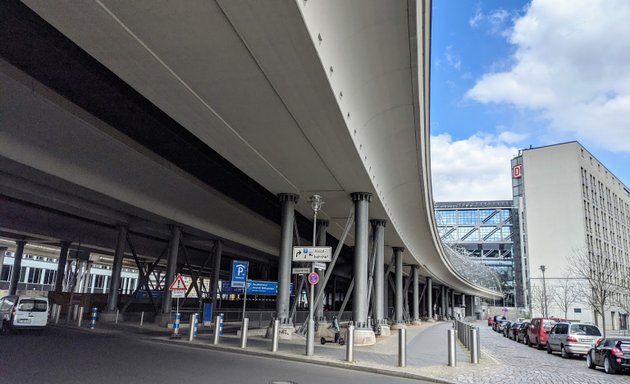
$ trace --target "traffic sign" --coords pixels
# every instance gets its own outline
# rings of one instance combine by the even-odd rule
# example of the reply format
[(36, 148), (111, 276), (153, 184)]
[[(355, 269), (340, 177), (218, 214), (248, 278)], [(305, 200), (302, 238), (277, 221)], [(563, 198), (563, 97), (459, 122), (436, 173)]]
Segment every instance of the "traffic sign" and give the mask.
[(296, 274), (301, 275), (308, 274), (311, 272), (311, 268), (307, 267), (295, 267), (297, 268), (292, 268), (292, 274)]
[(316, 285), (319, 281), (319, 275), (315, 272), (311, 272), (308, 276), (308, 280), (311, 285)]
[(232, 266), (231, 287), (236, 288), (244, 288), (247, 279), (248, 269), (248, 261), (243, 261), (233, 260)]
[(177, 274), (175, 279), (169, 287), (169, 291), (171, 291), (171, 297), (174, 298), (184, 298), (188, 288), (185, 283), (181, 274)]
[(263, 281), (247, 280), (247, 294), (260, 295), (266, 295), (273, 296), (277, 295), (278, 291), (278, 283), (274, 281)]
[(293, 247), (293, 254), (292, 261), (296, 262), (330, 262), (332, 258), (332, 247)]
[(327, 267), (325, 263), (318, 262), (314, 262), (313, 265), (313, 266), (315, 269), (326, 270), (326, 266)]

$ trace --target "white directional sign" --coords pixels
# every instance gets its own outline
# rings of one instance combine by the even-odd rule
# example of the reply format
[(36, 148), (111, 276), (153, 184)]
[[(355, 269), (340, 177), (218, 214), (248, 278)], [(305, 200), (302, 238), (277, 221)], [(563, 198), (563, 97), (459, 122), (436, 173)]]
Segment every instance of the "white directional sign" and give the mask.
[(298, 267), (300, 268), (295, 267), (297, 268), (292, 268), (292, 274), (297, 274), (299, 275), (304, 274), (308, 274), (311, 272), (311, 268), (307, 267)]
[(305, 247), (293, 247), (293, 255), (292, 260), (295, 262), (330, 262), (332, 258), (332, 247)]
[(326, 264), (324, 263), (318, 262), (314, 262), (313, 265), (315, 269), (326, 270)]

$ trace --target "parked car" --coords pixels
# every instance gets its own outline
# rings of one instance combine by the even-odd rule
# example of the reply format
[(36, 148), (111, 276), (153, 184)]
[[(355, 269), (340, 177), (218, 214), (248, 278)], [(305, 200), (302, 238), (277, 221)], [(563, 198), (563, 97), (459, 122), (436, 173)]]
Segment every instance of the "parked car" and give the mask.
[(506, 321), (501, 332), (505, 338), (506, 337), (507, 337), (510, 329), (513, 323), (514, 322)]
[(498, 326), (499, 327), (501, 321), (506, 321), (506, 320), (505, 316), (499, 315), (495, 315), (493, 319), (493, 323), (492, 328), (495, 332), (499, 332)]
[(46, 327), (48, 318), (49, 302), (46, 297), (37, 297), (17, 295), (3, 297), (0, 301), (0, 330), (4, 333), (10, 332), (17, 329), (29, 329), (42, 330)]
[(516, 333), (516, 339), (515, 339), (518, 343), (522, 342), (526, 344), (525, 340), (526, 340), (527, 333), (530, 323), (529, 321), (524, 321), (518, 328), (518, 329)]
[(518, 330), (522, 323), (522, 321), (517, 321), (512, 323), (507, 333), (507, 337), (513, 340), (516, 340), (516, 338)]
[(495, 322), (494, 327), (493, 325), (495, 331), (501, 333), (502, 333), (505, 325), (508, 321), (506, 320), (500, 320), (497, 322)]
[(568, 358), (575, 354), (578, 355), (585, 355), (596, 341), (602, 336), (600, 329), (593, 324), (572, 322), (559, 322), (553, 326), (548, 336), (547, 345), (547, 352), (551, 354), (556, 351), (560, 351), (563, 358)]
[(556, 323), (556, 319), (546, 318), (542, 318), (534, 318), (532, 319), (527, 331), (527, 334), (525, 343), (531, 347), (535, 345), (539, 350), (546, 346), (547, 342), (548, 335), (551, 329)]
[(589, 368), (594, 369), (598, 366), (603, 366), (605, 373), (613, 374), (623, 370), (630, 371), (630, 338), (612, 337), (599, 339), (598, 340), (594, 347), (589, 350), (586, 356), (586, 363)]
[(490, 326), (492, 326), (494, 323), (494, 318), (492, 317), (488, 317), (487, 321), (487, 325)]

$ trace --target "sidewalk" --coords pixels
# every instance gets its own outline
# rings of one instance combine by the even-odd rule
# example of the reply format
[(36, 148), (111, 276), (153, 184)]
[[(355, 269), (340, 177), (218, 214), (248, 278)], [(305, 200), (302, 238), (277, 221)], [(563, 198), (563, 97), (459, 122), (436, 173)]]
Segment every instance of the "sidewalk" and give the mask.
[(407, 367), (398, 367), (398, 333), (393, 331), (391, 336), (378, 338), (377, 344), (370, 346), (354, 346), (354, 363), (345, 362), (346, 346), (331, 343), (324, 345), (316, 342), (314, 356), (306, 356), (305, 338), (296, 336), (290, 341), (281, 340), (277, 352), (271, 352), (271, 340), (258, 336), (249, 336), (246, 349), (240, 349), (240, 337), (233, 334), (221, 336), (219, 345), (212, 345), (213, 338), (210, 327), (200, 327), (199, 335), (193, 342), (188, 341), (188, 329), (181, 330), (181, 339), (170, 339), (171, 330), (146, 323), (141, 327), (136, 323), (98, 323), (96, 329), (87, 331), (101, 333), (129, 333), (136, 334), (150, 341), (206, 349), (212, 349), (228, 352), (260, 356), (383, 374), (400, 377), (425, 380), (440, 383), (468, 383), (473, 372), (477, 375), (482, 371), (492, 374), (500, 369), (500, 364), (482, 351), (478, 365), (470, 364), (470, 356), (458, 340), (457, 345), (457, 367), (447, 367), (448, 352), (447, 330), (452, 328), (452, 322), (423, 323), (417, 326), (408, 326), (407, 331)]

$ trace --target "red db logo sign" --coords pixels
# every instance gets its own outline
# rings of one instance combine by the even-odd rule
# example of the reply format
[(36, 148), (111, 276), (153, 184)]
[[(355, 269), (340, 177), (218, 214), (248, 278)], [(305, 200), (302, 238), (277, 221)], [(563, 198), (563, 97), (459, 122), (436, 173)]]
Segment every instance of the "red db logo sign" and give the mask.
[(512, 175), (513, 179), (518, 179), (522, 177), (522, 164), (517, 164), (519, 165), (515, 165), (512, 169)]

